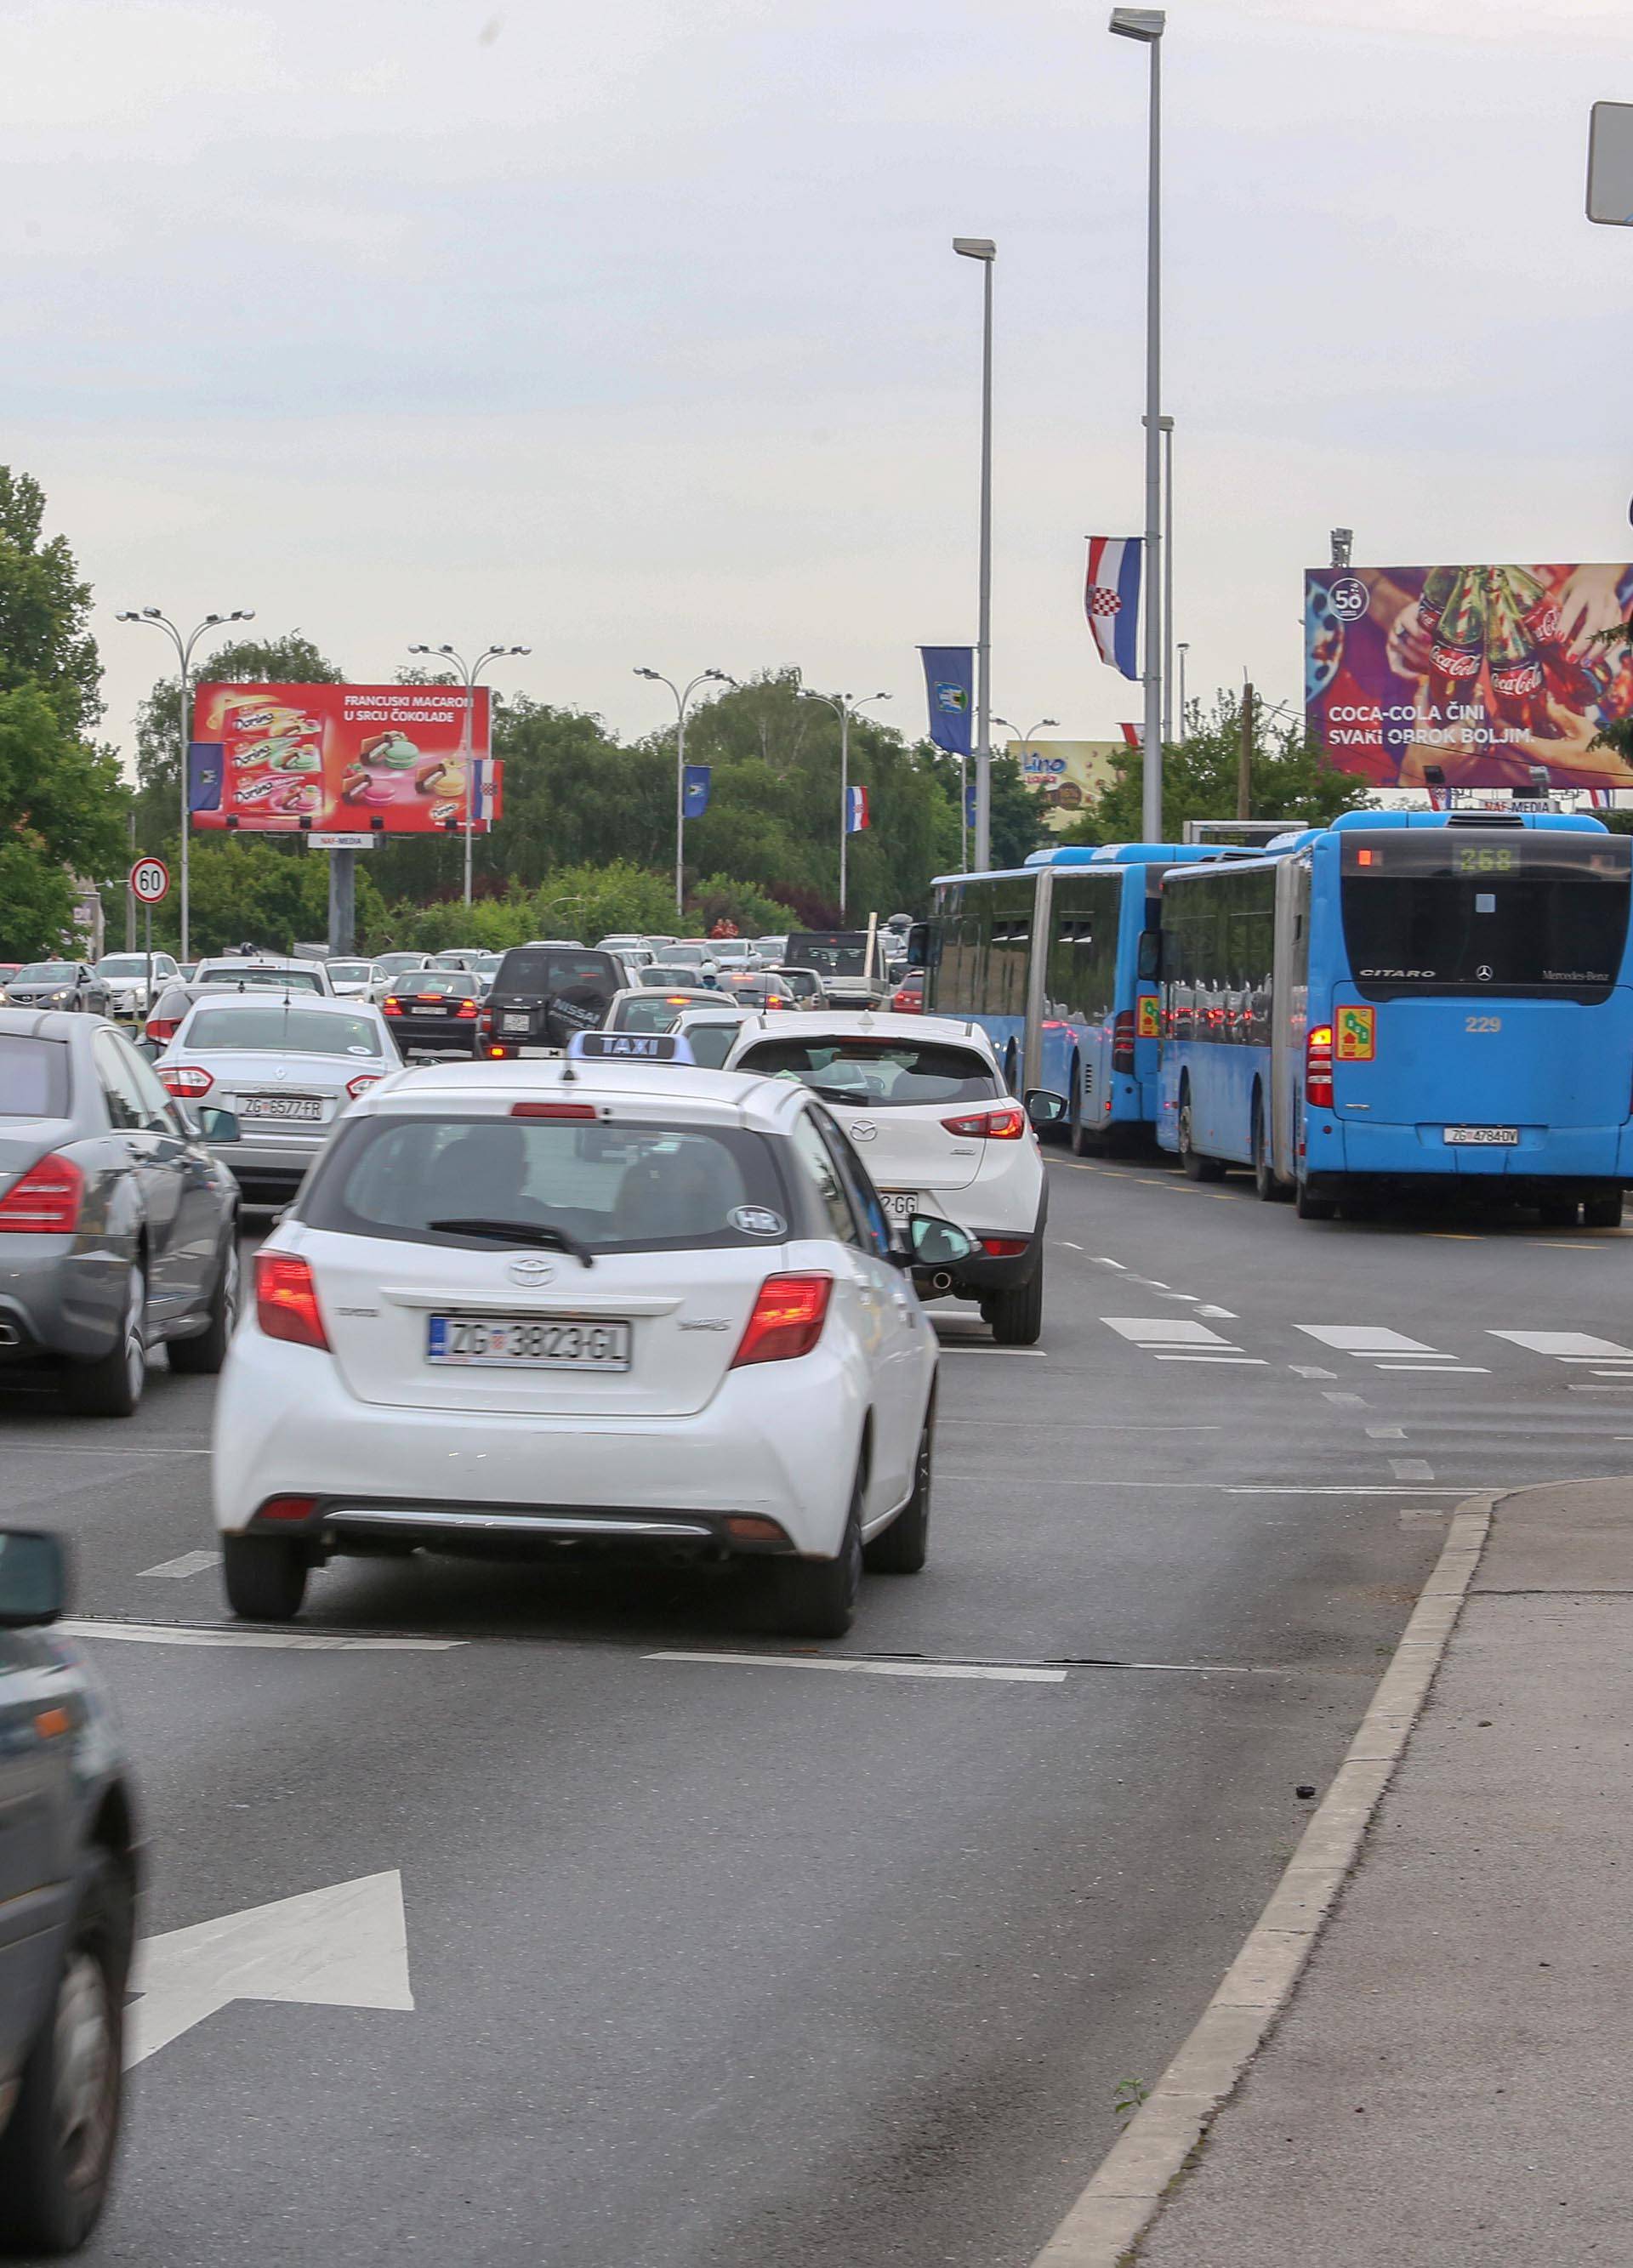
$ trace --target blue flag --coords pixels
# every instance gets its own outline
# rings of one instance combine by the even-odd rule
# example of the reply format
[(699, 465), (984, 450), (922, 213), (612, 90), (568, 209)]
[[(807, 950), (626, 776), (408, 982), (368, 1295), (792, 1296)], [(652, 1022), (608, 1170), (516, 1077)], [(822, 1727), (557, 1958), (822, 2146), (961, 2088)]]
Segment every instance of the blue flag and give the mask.
[(969, 779), (965, 786), (965, 828), (973, 834), (977, 825), (977, 805), (978, 789), (976, 780)]
[(684, 767), (683, 784), (683, 816), (688, 819), (700, 818), (706, 811), (710, 799), (711, 767), (706, 763), (689, 763)]
[(967, 646), (948, 648), (920, 647), (925, 671), (928, 704), (930, 738), (935, 744), (950, 754), (966, 755), (972, 754), (973, 675), (974, 649)]

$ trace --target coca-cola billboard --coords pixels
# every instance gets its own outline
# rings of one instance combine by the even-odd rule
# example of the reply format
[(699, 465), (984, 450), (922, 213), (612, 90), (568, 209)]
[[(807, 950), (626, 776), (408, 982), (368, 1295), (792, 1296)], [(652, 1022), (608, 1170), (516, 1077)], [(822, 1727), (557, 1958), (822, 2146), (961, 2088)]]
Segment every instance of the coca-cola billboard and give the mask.
[(1633, 716), (1633, 665), (1618, 643), (1600, 644), (1599, 636), (1633, 617), (1633, 564), (1312, 568), (1305, 572), (1306, 713), (1309, 730), (1332, 765), (1385, 786), (1422, 787), (1425, 765), (1440, 767), (1449, 786), (1532, 788), (1538, 764), (1560, 788), (1633, 788), (1633, 766), (1613, 750), (1592, 745), (1604, 724)]

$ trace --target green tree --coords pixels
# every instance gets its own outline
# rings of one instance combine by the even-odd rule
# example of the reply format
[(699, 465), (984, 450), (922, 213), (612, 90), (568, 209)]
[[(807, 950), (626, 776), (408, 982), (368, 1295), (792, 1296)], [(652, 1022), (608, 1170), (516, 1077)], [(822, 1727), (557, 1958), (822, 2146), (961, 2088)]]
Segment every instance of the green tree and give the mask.
[[(329, 859), (325, 853), (310, 851), (300, 839), (222, 835), (194, 839), (190, 865), (190, 948), (196, 954), (218, 954), (248, 940), (272, 951), (284, 951), (298, 939), (321, 939), (328, 932)], [(374, 881), (360, 865), (357, 879), (357, 924), (359, 935), (377, 933), (385, 924), (385, 910)], [(179, 933), (179, 902), (174, 891), (154, 911), (154, 940), (174, 951)]]
[(0, 690), (11, 690), (31, 681), (45, 694), (66, 733), (85, 740), (101, 716), (100, 661), (88, 628), (92, 590), (80, 578), (73, 556), (63, 535), (42, 541), (45, 497), (36, 480), (0, 465)]
[[(1319, 825), (1367, 801), (1366, 782), (1331, 767), (1298, 723), (1274, 717), (1266, 703), (1255, 695), (1248, 817), (1287, 820), (1290, 826)], [(1193, 703), (1186, 736), (1164, 750), (1163, 807), (1164, 841), (1178, 842), (1186, 821), (1237, 817), (1242, 696), (1221, 691), (1208, 717)], [(1111, 759), (1114, 777), (1079, 821), (1056, 839), (1068, 844), (1141, 841), (1142, 752), (1132, 747), (1117, 749)]]

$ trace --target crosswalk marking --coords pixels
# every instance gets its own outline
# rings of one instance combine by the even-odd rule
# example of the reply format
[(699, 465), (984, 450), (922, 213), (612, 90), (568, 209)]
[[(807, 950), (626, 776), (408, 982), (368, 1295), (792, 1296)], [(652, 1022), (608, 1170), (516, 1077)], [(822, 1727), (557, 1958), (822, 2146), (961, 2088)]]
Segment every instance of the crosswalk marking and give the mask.
[(1223, 1350), (1230, 1344), (1208, 1326), (1192, 1320), (1164, 1316), (1157, 1318), (1103, 1318), (1109, 1327), (1128, 1340), (1149, 1350), (1160, 1345), (1207, 1346)]
[(1585, 1333), (1565, 1331), (1528, 1331), (1495, 1329), (1488, 1334), (1508, 1341), (1526, 1350), (1555, 1358), (1563, 1361), (1600, 1363), (1610, 1358), (1633, 1362), (1633, 1348)]
[[(1491, 1368), (1389, 1326), (1352, 1323), (1299, 1324), (1293, 1328), (1333, 1356), (1361, 1363), (1376, 1373), (1404, 1377), (1491, 1377)], [(1192, 1316), (1105, 1316), (1101, 1322), (1128, 1344), (1160, 1361), (1270, 1367), (1268, 1361), (1200, 1319), (1239, 1320), (1231, 1311), (1199, 1303)], [(1633, 1386), (1633, 1344), (1585, 1331), (1474, 1328), (1481, 1337), (1494, 1337), (1546, 1361), (1586, 1372), (1592, 1379)], [(1335, 1373), (1318, 1366), (1294, 1363), (1285, 1366), (1296, 1376), (1314, 1381), (1334, 1380)]]
[(1384, 1327), (1356, 1325), (1315, 1326), (1300, 1324), (1296, 1329), (1324, 1344), (1357, 1358), (1416, 1356), (1439, 1360), (1448, 1359), (1422, 1341)]

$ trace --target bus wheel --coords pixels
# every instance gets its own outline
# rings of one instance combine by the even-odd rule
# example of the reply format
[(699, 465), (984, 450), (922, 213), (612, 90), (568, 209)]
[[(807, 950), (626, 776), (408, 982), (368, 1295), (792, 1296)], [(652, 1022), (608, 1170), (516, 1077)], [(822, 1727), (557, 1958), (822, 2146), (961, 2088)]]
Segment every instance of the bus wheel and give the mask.
[(1611, 1229), (1622, 1226), (1624, 1192), (1619, 1188), (1614, 1187), (1587, 1197), (1583, 1205), (1583, 1222), (1589, 1228)]
[(1265, 1121), (1261, 1099), (1255, 1097), (1252, 1137), (1253, 1175), (1256, 1195), (1264, 1202), (1285, 1202), (1293, 1193), (1275, 1174), (1269, 1151), (1268, 1132)]
[(1296, 1194), (1296, 1211), (1300, 1219), (1331, 1221), (1336, 1217), (1338, 1207), (1334, 1199), (1312, 1194), (1306, 1182), (1301, 1179), (1297, 1183)]
[(1178, 1143), (1182, 1167), (1187, 1178), (1198, 1182), (1217, 1182), (1224, 1177), (1226, 1168), (1223, 1161), (1200, 1152), (1193, 1146), (1192, 1137), (1192, 1112), (1188, 1088), (1179, 1112)]

